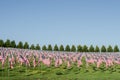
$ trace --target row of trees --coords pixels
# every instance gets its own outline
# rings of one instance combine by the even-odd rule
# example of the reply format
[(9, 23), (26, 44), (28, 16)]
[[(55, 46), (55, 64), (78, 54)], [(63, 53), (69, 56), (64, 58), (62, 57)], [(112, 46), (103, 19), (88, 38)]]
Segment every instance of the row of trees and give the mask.
[(87, 45), (80, 46), (82, 45), (78, 45), (77, 47), (74, 45), (71, 46), (71, 47), (68, 45), (67, 44), (65, 48), (63, 45), (60, 45), (58, 48), (57, 44), (53, 47), (49, 44), (46, 48), (46, 45), (43, 45), (42, 48), (41, 48), (38, 43), (36, 46), (33, 44), (30, 46), (29, 46), (28, 42), (25, 42), (24, 45), (22, 41), (20, 41), (17, 45), (16, 43), (13, 39), (13, 41), (10, 41), (8, 38), (5, 42), (2, 40), (0, 40), (0, 47), (8, 47), (15, 48), (26, 49), (39, 50), (54, 51), (64, 51), (79, 52), (119, 52), (119, 49), (117, 45), (113, 46), (115, 47), (113, 49), (111, 45), (110, 45), (106, 48), (103, 44), (101, 48), (100, 48), (97, 46), (94, 47), (92, 44), (90, 47), (85, 46)]

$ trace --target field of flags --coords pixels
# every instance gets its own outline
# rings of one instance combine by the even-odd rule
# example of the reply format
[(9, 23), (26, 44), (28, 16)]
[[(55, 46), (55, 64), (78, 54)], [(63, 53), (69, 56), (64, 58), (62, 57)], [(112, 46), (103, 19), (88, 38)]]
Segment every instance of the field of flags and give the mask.
[[(64, 74), (64, 70), (68, 70), (68, 72), (73, 69), (74, 66), (76, 70), (75, 71), (76, 75), (78, 72), (79, 74), (81, 70), (84, 69), (84, 73), (85, 72), (89, 71), (88, 72), (92, 70), (92, 72), (103, 71), (115, 72), (120, 73), (120, 54), (119, 52), (115, 53), (97, 53), (93, 52), (95, 53), (90, 52), (88, 53), (68, 52), (64, 52), (52, 51), (41, 51), (37, 50), (21, 49), (9, 48), (5, 48), (1, 47), (0, 50), (0, 60), (1, 70), (6, 68), (7, 69), (14, 70), (17, 66), (19, 70), (21, 67), (25, 67), (29, 69), (30, 68), (35, 69), (35, 68), (39, 69), (43, 69), (40, 67), (43, 66), (47, 69), (45, 70), (50, 69), (52, 71), (54, 69), (62, 69), (57, 71), (60, 71), (55, 73), (58, 75)], [(42, 75), (42, 70), (40, 71), (41, 75)], [(49, 70), (48, 71), (49, 73)], [(44, 71), (43, 72), (44, 74)]]
[(74, 64), (78, 64), (75, 66), (79, 67), (83, 64), (82, 61), (83, 58), (85, 58), (86, 66), (87, 67), (91, 64), (97, 65), (95, 66), (98, 68), (103, 64), (105, 64), (106, 69), (107, 68), (113, 66), (115, 65), (113, 64), (117, 64), (120, 65), (120, 53), (85, 53), (69, 52), (56, 52), (42, 51), (32, 50), (22, 49), (6, 48), (0, 48), (0, 61), (2, 65), (3, 66), (0, 68), (4, 68), (4, 64), (7, 62), (9, 62), (9, 66), (12, 70), (14, 68), (16, 63), (17, 63), (21, 66), (25, 65), (27, 67), (36, 67), (42, 63), (46, 66), (49, 67), (54, 65), (54, 67), (58, 67), (62, 65), (62, 64), (66, 64), (67, 68), (71, 67)]

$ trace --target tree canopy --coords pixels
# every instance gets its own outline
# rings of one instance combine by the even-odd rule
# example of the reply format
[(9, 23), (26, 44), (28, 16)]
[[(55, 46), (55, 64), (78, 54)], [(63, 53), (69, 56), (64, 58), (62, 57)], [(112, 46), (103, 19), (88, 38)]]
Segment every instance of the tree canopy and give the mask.
[(21, 48), (22, 50), (23, 46), (23, 43), (20, 41), (17, 46), (17, 48)]
[(82, 52), (83, 50), (82, 51), (82, 47), (83, 46), (79, 45), (77, 47), (77, 52)]
[(12, 48), (16, 48), (16, 44), (14, 40), (12, 41), (11, 42), (11, 46)]
[(27, 41), (26, 43), (25, 41), (24, 45), (22, 41), (19, 41), (17, 45), (16, 44), (15, 40), (10, 41), (8, 38), (6, 41), (3, 41), (1, 38), (0, 41), (0, 47), (9, 47), (14, 48), (27, 49), (38, 50), (53, 51), (64, 51), (71, 52), (69, 51), (74, 52), (119, 52), (120, 51), (118, 45), (115, 45), (113, 48), (110, 44), (107, 48), (105, 45), (102, 45), (102, 47), (100, 49), (97, 44), (95, 47), (92, 45), (91, 44), (89, 48), (87, 45), (82, 45), (84, 46), (78, 45), (77, 47), (74, 45), (73, 44), (70, 48), (70, 45), (66, 45), (65, 47), (61, 44), (58, 48), (58, 46), (56, 43), (53, 47), (50, 43), (46, 48), (46, 45), (44, 45), (40, 47), (39, 44), (36, 44), (36, 47), (33, 43), (30, 47)]
[(62, 45), (61, 44), (59, 50), (62, 51), (64, 51), (64, 46)]
[(41, 50), (40, 46), (39, 45), (38, 43), (35, 48), (37, 50)]
[(106, 52), (106, 47), (103, 45), (101, 48), (101, 52)]
[(52, 51), (52, 47), (50, 43), (48, 46), (48, 50), (47, 48), (48, 51)]
[(29, 45), (28, 42), (25, 42), (24, 47), (24, 49), (29, 49)]
[(47, 50), (47, 49), (46, 45), (43, 45), (42, 50)]
[(68, 45), (66, 45), (65, 51), (70, 51), (70, 46)]
[(96, 46), (94, 52), (100, 52), (100, 50), (98, 46)]
[(54, 46), (54, 51), (59, 51), (57, 44)]
[(83, 47), (83, 52), (88, 52), (88, 48), (85, 44)]
[(113, 49), (111, 45), (109, 45), (107, 49), (107, 52), (113, 52)]
[(30, 49), (34, 50), (35, 48), (34, 44), (33, 43), (30, 47)]
[(89, 48), (89, 52), (94, 52), (94, 48), (92, 44)]
[(4, 45), (4, 41), (2, 40), (0, 40), (0, 47), (3, 47)]
[(9, 39), (7, 39), (4, 45), (6, 47), (11, 47), (11, 43)]
[(72, 52), (76, 52), (76, 48), (73, 44), (70, 51)]
[(114, 52), (119, 52), (119, 49), (117, 45), (115, 45), (114, 48)]

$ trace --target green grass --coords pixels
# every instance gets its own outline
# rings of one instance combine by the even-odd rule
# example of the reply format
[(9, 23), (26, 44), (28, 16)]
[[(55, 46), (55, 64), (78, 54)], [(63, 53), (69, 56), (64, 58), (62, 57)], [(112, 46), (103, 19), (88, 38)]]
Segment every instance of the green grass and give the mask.
[(86, 68), (83, 66), (82, 66), (79, 68), (74, 65), (70, 68), (69, 69), (65, 66), (63, 65), (58, 68), (53, 67), (55, 66), (47, 67), (42, 64), (42, 65), (35, 68), (31, 67), (27, 68), (23, 66), (19, 67), (20, 66), (16, 66), (14, 69), (10, 69), (7, 67), (3, 68), (5, 69), (0, 69), (0, 80), (120, 80), (120, 70), (119, 66), (115, 66), (115, 68), (113, 67), (107, 69), (105, 68), (104, 70), (104, 66), (102, 69), (102, 65), (100, 69), (98, 69), (92, 66), (92, 65), (87, 68)]
[(29, 67), (23, 66), (19, 66), (19, 64), (16, 64), (14, 68), (15, 69), (10, 69), (8, 66), (8, 64), (5, 64), (5, 68), (3, 69), (1, 69), (1, 62), (0, 65), (0, 80), (120, 80), (120, 65), (115, 64), (114, 66), (107, 68), (106, 69), (105, 64), (102, 64), (98, 70), (95, 65), (91, 65), (87, 67), (86, 68), (86, 64), (84, 59), (83, 57), (82, 63), (83, 61), (83, 65), (82, 66), (78, 68), (77, 65), (78, 64), (73, 64), (71, 68), (66, 68), (68, 67), (64, 64), (57, 68), (56, 69), (52, 63), (51, 67), (48, 67), (42, 64), (38, 66), (35, 68), (32, 67), (34, 66)]

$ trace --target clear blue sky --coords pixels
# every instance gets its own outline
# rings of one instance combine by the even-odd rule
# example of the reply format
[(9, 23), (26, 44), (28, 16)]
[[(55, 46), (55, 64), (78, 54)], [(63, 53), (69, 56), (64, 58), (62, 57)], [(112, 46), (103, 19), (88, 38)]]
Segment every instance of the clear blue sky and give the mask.
[(35, 44), (39, 43), (41, 45), (53, 44), (52, 45), (56, 44), (60, 45), (61, 44), (65, 45), (69, 44), (70, 45), (74, 44), (76, 45), (80, 44), (83, 45), (85, 44), (89, 46), (91, 44), (100, 46), (104, 44), (104, 45), (108, 46), (109, 44), (112, 45), (116, 45), (120, 46), (120, 0), (0, 0), (0, 39), (6, 40), (7, 39), (14, 40), (18, 43), (19, 41), (28, 42), (31, 44)]

